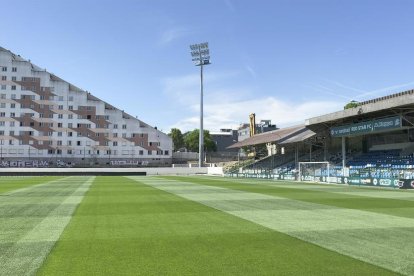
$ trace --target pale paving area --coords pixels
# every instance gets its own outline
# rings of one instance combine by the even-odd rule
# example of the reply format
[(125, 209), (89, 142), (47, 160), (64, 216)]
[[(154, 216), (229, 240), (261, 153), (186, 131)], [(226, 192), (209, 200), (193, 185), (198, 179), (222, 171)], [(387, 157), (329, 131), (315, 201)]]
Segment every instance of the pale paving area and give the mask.
[[(414, 274), (414, 219), (407, 218), (360, 210), (341, 208), (325, 205), (312, 203), (275, 196), (234, 190), (223, 188), (151, 177), (129, 177), (150, 186), (205, 205), (266, 227), (343, 254), (404, 274), (410, 275)], [(322, 186), (336, 191), (336, 187)], [(371, 191), (377, 195), (377, 191)]]

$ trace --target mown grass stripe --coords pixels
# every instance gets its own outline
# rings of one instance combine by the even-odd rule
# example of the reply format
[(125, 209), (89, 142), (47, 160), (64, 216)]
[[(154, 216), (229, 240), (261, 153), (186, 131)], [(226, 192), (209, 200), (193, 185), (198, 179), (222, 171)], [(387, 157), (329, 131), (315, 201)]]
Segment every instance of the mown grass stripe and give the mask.
[(73, 218), (39, 272), (39, 275), (221, 275), (335, 275), (391, 275), (391, 272), (302, 241), (215, 209), (144, 184), (146, 177), (138, 177), (134, 180), (117, 177), (98, 177), (77, 210)]
[[(50, 182), (46, 184), (29, 187), (10, 193), (6, 200), (10, 202), (15, 200), (14, 204), (1, 206), (3, 211), (12, 213), (12, 217), (5, 217), (1, 218), (0, 233), (0, 275), (31, 275), (35, 273), (49, 253), (70, 220), (73, 212), (80, 201), (80, 195), (84, 194), (93, 181), (94, 177), (70, 177), (63, 180)], [(59, 204), (42, 204), (43, 200), (49, 195), (39, 196), (44, 192), (50, 190), (60, 195), (60, 199)], [(35, 208), (30, 204), (26, 204), (26, 198), (30, 198), (30, 194), (36, 194), (38, 203)], [(29, 209), (34, 212), (39, 211), (43, 214), (36, 217), (21, 215)], [(10, 210), (5, 210), (8, 206)]]
[(43, 176), (41, 177), (16, 177), (12, 178), (8, 177), (0, 177), (0, 197), (5, 196), (6, 196), (10, 193), (5, 193), (15, 190), (19, 190), (26, 187), (30, 188), (30, 186), (32, 186), (44, 184), (51, 181), (55, 181), (61, 179), (62, 179), (62, 177), (56, 176)]
[(414, 201), (414, 190), (401, 190), (393, 188), (361, 186), (351, 186), (343, 184), (332, 184), (326, 183), (322, 184), (302, 182), (276, 181), (267, 180), (262, 179), (258, 180), (229, 178), (217, 177), (209, 177), (209, 181), (214, 180), (212, 181), (230, 182), (247, 184), (258, 185), (264, 185), (272, 187), (317, 191), (335, 193), (353, 196), (372, 197), (376, 198), (391, 199)]
[[(400, 194), (407, 194), (412, 195), (413, 193), (406, 191), (391, 190), (387, 189), (364, 188), (335, 185), (331, 189), (329, 184), (304, 184), (288, 182), (284, 184), (280, 182), (275, 185), (270, 180), (261, 180), (249, 181), (243, 180), (239, 183), (233, 180), (229, 181), (223, 179), (200, 177), (178, 177), (174, 176), (165, 178), (172, 180), (174, 179), (185, 182), (195, 182), (199, 184), (203, 184), (209, 186), (231, 188), (229, 189), (262, 194), (273, 195), (306, 202), (320, 204), (342, 208), (354, 209), (409, 218), (414, 218), (414, 201), (391, 198), (387, 198), (379, 196), (375, 197), (357, 195), (341, 193), (336, 191), (359, 191), (364, 190), (378, 193), (385, 192), (386, 194), (393, 192)], [(323, 188), (319, 190), (309, 189), (309, 186), (318, 186)]]
[[(233, 190), (222, 187), (203, 185), (204, 189), (210, 189), (215, 192), (195, 194), (192, 186), (201, 184), (196, 182), (197, 178), (191, 178), (193, 182), (184, 182), (153, 178), (146, 178), (144, 183), (151, 186), (222, 211), (272, 229), (357, 259), (401, 273), (409, 275), (414, 274), (414, 263), (406, 261), (414, 259), (414, 251), (409, 241), (414, 240), (414, 220), (412, 219), (359, 210), (342, 208), (286, 198), (277, 196), (276, 193), (269, 195), (244, 191)], [(263, 205), (257, 198), (262, 196), (262, 200), (266, 200)], [(291, 208), (287, 210), (282, 209), (287, 203)], [(254, 199), (255, 205), (249, 204), (249, 199)], [(378, 241), (378, 236), (385, 237)], [(185, 190), (189, 186), (189, 193)], [(269, 202), (274, 206), (269, 207)], [(294, 205), (297, 209), (291, 209)]]

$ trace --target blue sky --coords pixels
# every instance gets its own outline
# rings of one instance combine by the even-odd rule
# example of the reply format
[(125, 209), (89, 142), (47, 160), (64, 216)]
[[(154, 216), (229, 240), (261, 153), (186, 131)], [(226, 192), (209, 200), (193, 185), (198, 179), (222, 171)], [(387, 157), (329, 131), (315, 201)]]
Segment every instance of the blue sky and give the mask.
[(167, 133), (174, 126), (189, 131), (198, 127), (199, 109), (199, 68), (192, 65), (189, 44), (209, 41), (212, 65), (205, 68), (205, 127), (211, 130), (237, 126), (242, 122), (247, 122), (249, 113), (257, 113), (257, 119), (269, 119), (281, 127), (303, 122), (306, 118), (339, 110), (350, 100), (363, 100), (414, 88), (414, 33), (411, 29), (414, 25), (414, 1), (406, 0), (373, 1), (367, 0), (344, 1), (328, 0), (249, 0), (215, 0), (203, 1), (185, 0), (141, 1), (123, 0), (115, 1), (97, 0), (45, 1), (0, 0), (1, 11), (0, 45), (28, 59), (39, 66), (88, 91)]

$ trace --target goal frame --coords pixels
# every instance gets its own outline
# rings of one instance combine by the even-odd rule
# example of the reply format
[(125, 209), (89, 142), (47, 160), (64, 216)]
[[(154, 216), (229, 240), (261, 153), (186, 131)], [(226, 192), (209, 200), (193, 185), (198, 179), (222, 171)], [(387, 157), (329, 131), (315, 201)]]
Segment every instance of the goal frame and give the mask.
[(330, 177), (330, 163), (327, 161), (322, 161), (318, 162), (298, 162), (298, 181), (302, 182), (302, 175), (301, 166), (305, 164), (326, 164), (327, 166), (327, 174), (326, 183), (330, 183), (329, 179)]

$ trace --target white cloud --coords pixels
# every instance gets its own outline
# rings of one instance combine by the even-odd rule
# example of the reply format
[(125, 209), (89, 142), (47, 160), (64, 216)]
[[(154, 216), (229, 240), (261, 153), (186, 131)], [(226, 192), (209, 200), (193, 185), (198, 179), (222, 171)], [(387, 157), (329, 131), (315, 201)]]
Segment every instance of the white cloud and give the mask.
[[(264, 119), (270, 119), (280, 127), (296, 124), (303, 124), (305, 119), (339, 110), (343, 108), (343, 103), (328, 101), (317, 101), (300, 103), (298, 102), (286, 102), (274, 97), (268, 97), (250, 100), (210, 103), (204, 104), (204, 125), (205, 129), (213, 130), (217, 130), (221, 128), (236, 128), (241, 122), (248, 122), (248, 115), (251, 113), (256, 113), (257, 121)], [(185, 131), (194, 129), (199, 127), (199, 114), (185, 118), (179, 121), (173, 126), (181, 129)], [(194, 105), (192, 109), (198, 110), (200, 106)]]
[[(218, 130), (221, 128), (237, 128), (240, 123), (248, 122), (248, 117), (250, 113), (256, 113), (258, 122), (261, 119), (269, 119), (280, 127), (296, 124), (303, 124), (305, 119), (343, 109), (344, 102), (339, 101), (327, 100), (302, 102), (298, 101), (288, 102), (274, 96), (259, 96), (257, 89), (245, 85), (235, 86), (238, 82), (233, 78), (239, 76), (239, 72), (214, 72), (206, 75), (205, 83), (204, 106), (204, 125), (206, 129), (213, 130)], [(169, 127), (176, 127), (184, 131), (192, 130), (199, 127), (199, 109), (200, 77), (197, 73), (188, 75), (165, 79), (163, 82), (164, 86), (164, 93), (172, 100), (171, 105), (179, 105), (173, 108), (179, 109), (177, 121), (178, 122)]]
[(168, 44), (175, 40), (192, 34), (194, 32), (193, 31), (187, 28), (183, 27), (175, 27), (167, 30), (162, 33), (159, 40), (159, 44), (162, 45)]
[[(164, 93), (174, 101), (184, 106), (189, 107), (194, 104), (199, 103), (200, 91), (200, 74), (189, 74), (189, 75), (167, 78), (163, 80)], [(238, 75), (238, 72), (232, 72), (229, 71), (225, 72), (217, 72), (204, 75), (204, 95), (205, 99), (213, 100), (217, 98), (221, 100), (226, 99), (239, 99), (250, 93), (245, 87), (241, 89), (236, 87), (230, 88), (221, 85), (222, 82)]]
[(246, 69), (250, 74), (253, 78), (256, 78), (257, 76), (256, 72), (251, 66), (247, 65), (245, 67)]

